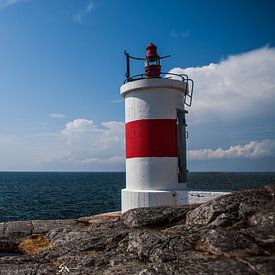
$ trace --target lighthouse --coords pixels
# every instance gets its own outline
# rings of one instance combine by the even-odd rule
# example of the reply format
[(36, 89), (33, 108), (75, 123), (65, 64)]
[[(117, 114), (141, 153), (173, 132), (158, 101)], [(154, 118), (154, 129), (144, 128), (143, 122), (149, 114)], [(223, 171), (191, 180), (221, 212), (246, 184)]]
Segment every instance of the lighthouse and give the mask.
[[(126, 60), (126, 79), (124, 85), (121, 86), (120, 93), (125, 100), (125, 132), (126, 154), (126, 188), (122, 190), (121, 198), (122, 204), (122, 212), (135, 208), (165, 205), (172, 205), (187, 204), (191, 203), (190, 199), (195, 194), (186, 189), (187, 174), (186, 155), (186, 139), (187, 135), (185, 118), (187, 113), (185, 106), (191, 106), (193, 90), (193, 81), (186, 75), (180, 75), (162, 72), (160, 60), (169, 56), (159, 57), (156, 45), (150, 43), (146, 49), (146, 58), (140, 58), (134, 57), (125, 52)], [(130, 71), (130, 59), (139, 60), (143, 60), (145, 64), (144, 72), (142, 74), (131, 76)]]

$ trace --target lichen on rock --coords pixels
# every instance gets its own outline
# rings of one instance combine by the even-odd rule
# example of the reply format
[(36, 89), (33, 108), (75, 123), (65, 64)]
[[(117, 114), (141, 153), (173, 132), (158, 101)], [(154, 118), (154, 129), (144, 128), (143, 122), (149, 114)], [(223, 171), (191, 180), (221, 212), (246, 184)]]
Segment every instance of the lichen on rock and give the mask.
[(48, 249), (53, 247), (53, 244), (52, 244), (46, 239), (44, 235), (40, 234), (35, 234), (37, 235), (33, 235), (21, 241), (19, 245), (19, 250), (21, 253), (31, 255), (42, 251), (43, 250)]

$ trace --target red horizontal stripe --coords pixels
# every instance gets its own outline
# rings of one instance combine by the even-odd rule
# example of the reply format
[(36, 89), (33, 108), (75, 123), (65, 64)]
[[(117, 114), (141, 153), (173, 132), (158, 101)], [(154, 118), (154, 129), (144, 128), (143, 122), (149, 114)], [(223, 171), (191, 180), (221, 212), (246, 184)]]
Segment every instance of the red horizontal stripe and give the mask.
[(176, 119), (149, 119), (145, 120), (139, 120), (126, 123), (126, 158), (141, 157), (177, 157), (177, 128)]

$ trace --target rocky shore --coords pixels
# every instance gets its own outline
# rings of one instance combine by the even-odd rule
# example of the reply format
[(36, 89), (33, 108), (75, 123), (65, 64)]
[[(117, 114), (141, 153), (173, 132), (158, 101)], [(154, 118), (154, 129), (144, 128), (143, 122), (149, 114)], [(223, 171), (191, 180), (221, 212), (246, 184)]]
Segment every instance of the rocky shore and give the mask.
[[(117, 212), (82, 218), (75, 220), (39, 221), (28, 221), (0, 223), (0, 270), (0, 274), (132, 274), (224, 274), (275, 274), (275, 187), (270, 186), (260, 189), (241, 191), (232, 193), (202, 204), (174, 207), (169, 206), (150, 208), (142, 208), (130, 210), (122, 215)], [(18, 253), (12, 256), (3, 256), (3, 253)]]

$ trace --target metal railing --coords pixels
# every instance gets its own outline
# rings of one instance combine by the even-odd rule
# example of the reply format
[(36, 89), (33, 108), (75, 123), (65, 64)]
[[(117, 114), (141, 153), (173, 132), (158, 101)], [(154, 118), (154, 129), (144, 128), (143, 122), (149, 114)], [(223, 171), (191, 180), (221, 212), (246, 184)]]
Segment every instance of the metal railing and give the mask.
[[(188, 106), (189, 107), (191, 106), (192, 102), (193, 95), (194, 81), (191, 79), (185, 74), (179, 74), (162, 72), (161, 71), (159, 79), (160, 78), (167, 79), (174, 79), (180, 81), (184, 81), (182, 82), (186, 83), (186, 90), (184, 100), (184, 104)], [(139, 80), (144, 79), (146, 79), (146, 75), (145, 73), (143, 74), (139, 74), (132, 76), (127, 77), (124, 82), (124, 84), (130, 82)], [(178, 78), (173, 78), (173, 77), (177, 77)]]

